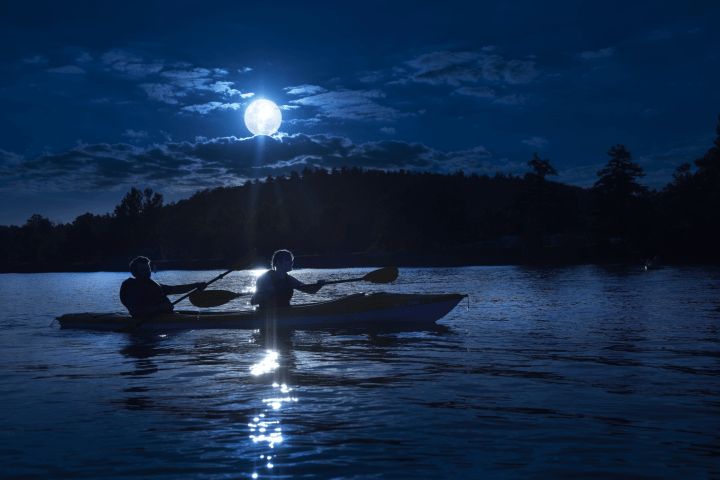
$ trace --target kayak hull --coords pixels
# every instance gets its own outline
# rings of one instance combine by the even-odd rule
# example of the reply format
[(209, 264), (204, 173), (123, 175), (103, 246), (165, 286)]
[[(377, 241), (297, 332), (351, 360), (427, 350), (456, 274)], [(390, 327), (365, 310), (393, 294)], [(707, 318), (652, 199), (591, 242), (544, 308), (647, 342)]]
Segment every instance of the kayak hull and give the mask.
[[(272, 311), (255, 310), (220, 312), (192, 311), (181, 311), (170, 314), (163, 314), (142, 323), (134, 331), (154, 331), (200, 329), (238, 329), (277, 328), (334, 327), (350, 325), (387, 325), (433, 323), (448, 314), (466, 295), (454, 294), (430, 295), (378, 293), (369, 295), (359, 294), (328, 302), (299, 305)], [(122, 313), (79, 313), (63, 315), (57, 318), (62, 328), (76, 328), (115, 331), (140, 321)]]

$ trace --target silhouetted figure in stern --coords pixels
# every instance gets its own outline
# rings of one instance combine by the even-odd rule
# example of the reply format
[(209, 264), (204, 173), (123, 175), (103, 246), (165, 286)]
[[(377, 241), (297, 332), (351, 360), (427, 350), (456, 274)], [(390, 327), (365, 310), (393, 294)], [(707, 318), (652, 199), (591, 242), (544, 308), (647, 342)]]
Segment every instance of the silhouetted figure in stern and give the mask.
[(140, 256), (130, 262), (130, 271), (134, 278), (128, 278), (122, 284), (120, 291), (120, 300), (128, 310), (132, 317), (138, 318), (163, 313), (172, 313), (174, 308), (167, 295), (182, 294), (189, 292), (195, 289), (202, 290), (208, 285), (204, 282), (182, 285), (172, 286), (159, 284), (151, 279), (150, 259)]

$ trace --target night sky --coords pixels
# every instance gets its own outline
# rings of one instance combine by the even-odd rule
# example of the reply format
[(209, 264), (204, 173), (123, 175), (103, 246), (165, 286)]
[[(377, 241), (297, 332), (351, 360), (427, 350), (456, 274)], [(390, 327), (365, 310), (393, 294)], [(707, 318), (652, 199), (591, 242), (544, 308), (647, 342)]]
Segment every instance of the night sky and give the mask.
[[(305, 168), (340, 166), (442, 172), (525, 174), (534, 151), (558, 169), (560, 182), (592, 187), (612, 145), (624, 143), (648, 175), (641, 182), (662, 189), (679, 164), (701, 157), (712, 144), (720, 110), (720, 7), (716, 1), (535, 2), (523, 1), (354, 3), (129, 1), (108, 3), (6, 2), (0, 8), (0, 225), (21, 225), (36, 212), (56, 222), (68, 222), (87, 211), (101, 215), (113, 209), (132, 186), (160, 191), (168, 201), (189, 197), (195, 190), (242, 184), (249, 178), (276, 176)], [(246, 107), (256, 99), (269, 99), (281, 108), (283, 121), (276, 135), (253, 137), (242, 120)]]

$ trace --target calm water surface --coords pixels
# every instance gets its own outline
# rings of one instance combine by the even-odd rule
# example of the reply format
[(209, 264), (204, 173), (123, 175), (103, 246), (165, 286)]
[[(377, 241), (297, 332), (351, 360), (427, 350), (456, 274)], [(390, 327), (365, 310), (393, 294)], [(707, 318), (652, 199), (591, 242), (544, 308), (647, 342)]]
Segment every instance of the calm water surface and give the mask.
[[(484, 267), (441, 269), (402, 269), (397, 283), (383, 286), (386, 291), (416, 293), (468, 293), (471, 297), (434, 326), (400, 331), (326, 330), (283, 332), (216, 330), (134, 335), (61, 329), (49, 323), (61, 313), (123, 311), (116, 294), (127, 273), (0, 274), (0, 477), (9, 478), (239, 479), (244, 478), (388, 479), (409, 478), (576, 478), (593, 473), (595, 478), (720, 478), (720, 273), (715, 268), (672, 268), (644, 273), (640, 268), (582, 266), (566, 268)], [(307, 282), (363, 276), (369, 269), (299, 270), (294, 275)], [(207, 280), (220, 272), (158, 272), (157, 281), (173, 284)], [(381, 287), (362, 283), (327, 286), (314, 298), (320, 300)], [(252, 286), (258, 272), (239, 272), (217, 283), (217, 287), (242, 292)], [(243, 299), (222, 308), (249, 308)]]

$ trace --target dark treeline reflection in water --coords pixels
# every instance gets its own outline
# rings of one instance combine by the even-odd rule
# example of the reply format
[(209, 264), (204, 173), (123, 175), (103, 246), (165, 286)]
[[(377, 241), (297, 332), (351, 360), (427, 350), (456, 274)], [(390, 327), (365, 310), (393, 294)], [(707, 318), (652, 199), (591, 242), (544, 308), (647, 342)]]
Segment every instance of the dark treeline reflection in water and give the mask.
[[(56, 315), (69, 312), (122, 310), (116, 294), (125, 273), (0, 275), (3, 309), (0, 319), (0, 473), (3, 478), (319, 478), (575, 478), (592, 474), (596, 478), (720, 478), (720, 274), (711, 268), (669, 268), (647, 272), (639, 268), (582, 266), (562, 268), (484, 267), (445, 269), (402, 269), (398, 281), (383, 288), (389, 292), (470, 293), (470, 304), (464, 302), (435, 326), (402, 329), (262, 331), (193, 331), (134, 335), (68, 330), (48, 326)], [(361, 276), (370, 270), (297, 270), (297, 277), (308, 282)], [(161, 272), (156, 279), (171, 285), (212, 278), (217, 272)], [(240, 272), (218, 282), (217, 289), (248, 290), (259, 272)], [(315, 299), (380, 288), (358, 283), (325, 287)], [(222, 308), (249, 308), (243, 300)]]

